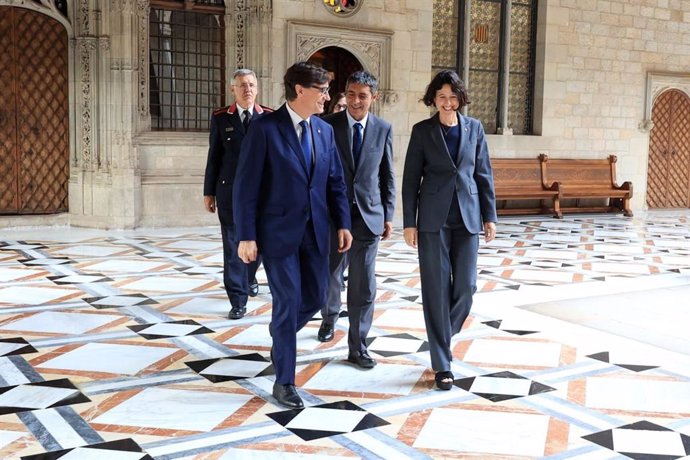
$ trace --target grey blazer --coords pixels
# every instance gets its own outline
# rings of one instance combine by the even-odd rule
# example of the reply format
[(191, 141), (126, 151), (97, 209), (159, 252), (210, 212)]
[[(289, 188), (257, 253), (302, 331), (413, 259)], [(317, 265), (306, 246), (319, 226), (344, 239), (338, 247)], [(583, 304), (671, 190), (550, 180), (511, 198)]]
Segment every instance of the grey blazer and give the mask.
[(475, 234), (482, 231), (484, 222), (497, 222), (493, 177), (484, 130), (481, 124), (478, 120), (458, 114), (461, 131), (458, 165), (454, 163), (445, 143), (438, 113), (432, 117), (414, 125), (409, 143), (404, 169), (402, 189), (403, 221), (404, 227), (417, 227), (418, 231), (438, 232), (446, 222), (452, 199), (457, 200), (465, 226), (469, 232)]
[(370, 113), (367, 122), (363, 137), (361, 153), (359, 157), (359, 164), (355, 167), (352, 151), (352, 131), (348, 124), (346, 110), (326, 116), (324, 120), (333, 126), (337, 145), (344, 173), (349, 202), (356, 204), (368, 228), (373, 234), (382, 235), (384, 227), (384, 222), (392, 221), (395, 209), (395, 181), (392, 148), (392, 128), (390, 124)]

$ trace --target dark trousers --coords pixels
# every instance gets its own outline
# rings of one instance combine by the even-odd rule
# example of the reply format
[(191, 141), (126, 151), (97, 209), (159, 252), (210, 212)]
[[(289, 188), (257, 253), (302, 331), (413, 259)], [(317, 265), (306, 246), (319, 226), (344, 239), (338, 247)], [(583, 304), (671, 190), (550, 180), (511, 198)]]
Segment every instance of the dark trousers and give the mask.
[(423, 310), (430, 349), (432, 368), (437, 372), (450, 370), (452, 356), (450, 345), (452, 336), (460, 331), (470, 312), (476, 287), (479, 238), (477, 234), (471, 234), (462, 226), (450, 226), (446, 225), (438, 232), (419, 232), (418, 252), (419, 254)]
[(249, 264), (245, 264), (237, 255), (238, 243), (235, 238), (234, 224), (225, 225), (221, 223), (221, 228), (223, 247), (223, 276), (225, 289), (230, 302), (233, 307), (239, 307), (247, 305), (249, 284), (254, 280), (257, 270), (261, 262), (261, 258), (257, 256), (257, 260)]
[(271, 327), (270, 331), (273, 341), (273, 356), (277, 384), (295, 384), (296, 348), (296, 333), (309, 321), (325, 302), (328, 276), (328, 255), (319, 253), (312, 225), (309, 221), (302, 243), (294, 253), (282, 258), (272, 258), (265, 256), (263, 261), (273, 299)]
[(323, 320), (334, 325), (337, 320), (341, 305), (341, 287), (344, 270), (349, 267), (347, 289), (347, 305), (349, 321), (348, 344), (350, 353), (363, 352), (367, 350), (366, 340), (373, 321), (376, 293), (375, 263), (380, 236), (372, 233), (364, 221), (357, 207), (353, 206), (351, 211), (353, 243), (348, 253), (342, 254), (337, 251), (337, 235), (332, 234), (329, 266), (330, 270), (327, 304), (321, 309)]

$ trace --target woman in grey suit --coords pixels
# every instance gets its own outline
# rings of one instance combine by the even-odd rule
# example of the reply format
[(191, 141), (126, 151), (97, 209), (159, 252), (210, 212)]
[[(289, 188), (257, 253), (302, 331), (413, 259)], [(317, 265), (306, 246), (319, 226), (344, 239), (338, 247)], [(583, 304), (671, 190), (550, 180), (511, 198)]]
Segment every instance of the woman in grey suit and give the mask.
[(424, 316), (429, 343), (432, 367), (436, 373), (435, 379), (438, 389), (449, 390), (455, 381), (451, 371), (452, 353), (450, 346), (452, 336), (460, 331), (469, 313), (476, 284), (479, 233), (483, 230), (487, 244), (495, 238), (496, 222), (495, 196), (492, 172), (484, 130), (479, 121), (462, 115), (459, 110), (470, 102), (466, 88), (454, 71), (441, 71), (431, 81), (423, 98), (424, 105), (437, 107), (437, 114), (413, 126), (403, 173), (402, 196), (404, 232), (405, 243), (414, 248), (418, 248)]

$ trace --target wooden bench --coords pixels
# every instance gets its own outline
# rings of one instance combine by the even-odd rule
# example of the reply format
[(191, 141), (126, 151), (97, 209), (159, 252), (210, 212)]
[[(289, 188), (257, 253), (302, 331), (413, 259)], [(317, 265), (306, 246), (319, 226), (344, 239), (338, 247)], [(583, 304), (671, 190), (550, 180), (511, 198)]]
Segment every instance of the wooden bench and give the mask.
[[(628, 181), (619, 186), (616, 181), (616, 155), (611, 155), (606, 159), (549, 159), (545, 154), (543, 180), (545, 184), (552, 182), (560, 182), (561, 200), (575, 199), (575, 206), (562, 206), (561, 211), (566, 212), (621, 212), (630, 218), (633, 214), (630, 208), (630, 202), (633, 190), (632, 183)], [(606, 205), (581, 205), (580, 199), (607, 199)]]
[[(499, 215), (518, 214), (532, 214), (553, 213), (554, 217), (561, 218), (562, 214), (560, 207), (561, 190), (560, 185), (556, 182), (549, 184), (545, 181), (545, 164), (549, 157), (543, 153), (534, 158), (495, 158), (491, 160), (494, 179), (494, 186), (497, 200), (504, 204), (496, 210)], [(507, 201), (524, 200), (538, 201), (540, 205), (515, 208), (509, 208), (505, 207)]]

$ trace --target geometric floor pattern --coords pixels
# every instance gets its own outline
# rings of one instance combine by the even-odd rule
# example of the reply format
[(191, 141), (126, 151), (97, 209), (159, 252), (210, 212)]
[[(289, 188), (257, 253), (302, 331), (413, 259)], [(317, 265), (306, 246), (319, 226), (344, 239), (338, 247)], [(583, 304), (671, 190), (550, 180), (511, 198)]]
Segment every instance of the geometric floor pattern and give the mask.
[(269, 357), (271, 298), (263, 269), (258, 270), (259, 295), (249, 299), (246, 316), (239, 321), (226, 319), (230, 307), (222, 285), (222, 246), (219, 228), (104, 231), (70, 228), (0, 230), (0, 459), (120, 460), (139, 459), (466, 459), (674, 459), (690, 457), (690, 349), (687, 345), (690, 299), (690, 211), (652, 211), (629, 218), (600, 214), (501, 218), (494, 242), (480, 245), (477, 291), (472, 311), (463, 330), (453, 338), (453, 389), (436, 391), (424, 326), (417, 254), (403, 243), (400, 228), (380, 246), (377, 262), (377, 304), (367, 346), (379, 365), (365, 372), (346, 361), (348, 318), (343, 306), (332, 343), (318, 342), (318, 317), (299, 332), (296, 382), (306, 407), (287, 411), (271, 395), (275, 373)]

